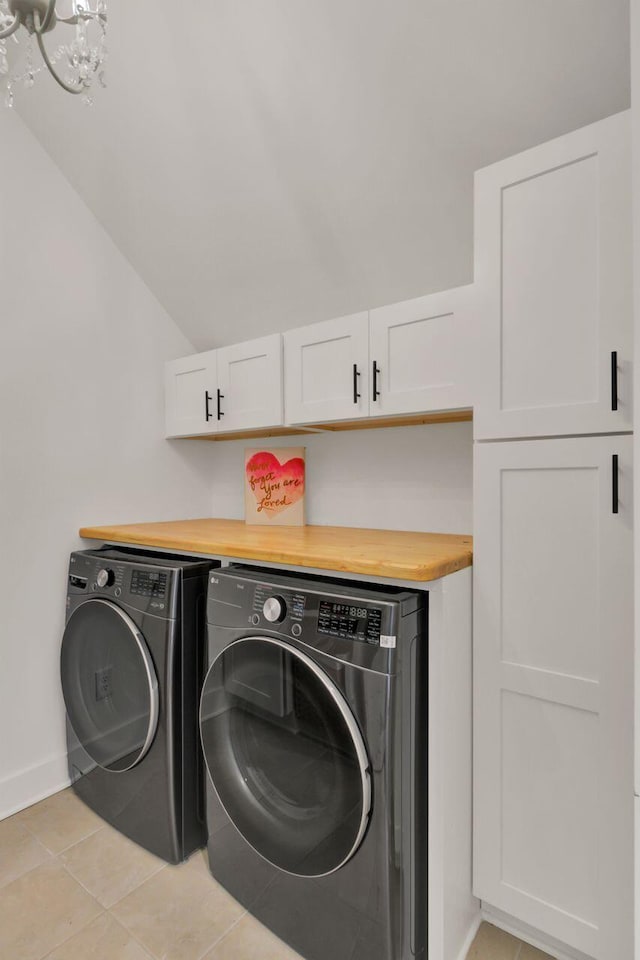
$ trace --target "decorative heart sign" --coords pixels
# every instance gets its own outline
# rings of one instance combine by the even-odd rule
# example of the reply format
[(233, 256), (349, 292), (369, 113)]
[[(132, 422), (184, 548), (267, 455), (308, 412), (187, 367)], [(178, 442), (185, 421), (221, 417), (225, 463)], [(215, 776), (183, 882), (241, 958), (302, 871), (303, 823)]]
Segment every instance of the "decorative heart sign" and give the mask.
[(276, 448), (274, 449), (246, 449), (245, 454), (245, 522), (252, 523), (287, 525), (304, 525), (305, 463), (305, 448)]

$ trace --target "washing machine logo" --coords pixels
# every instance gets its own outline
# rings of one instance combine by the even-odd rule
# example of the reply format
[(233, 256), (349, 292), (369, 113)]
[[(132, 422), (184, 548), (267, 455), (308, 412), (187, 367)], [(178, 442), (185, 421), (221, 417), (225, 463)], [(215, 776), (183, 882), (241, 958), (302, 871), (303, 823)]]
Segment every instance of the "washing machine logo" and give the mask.
[(166, 604), (155, 601), (150, 602), (150, 606), (152, 609), (163, 610), (165, 609), (165, 605)]
[(215, 577), (211, 577), (211, 584), (219, 584), (219, 579)]

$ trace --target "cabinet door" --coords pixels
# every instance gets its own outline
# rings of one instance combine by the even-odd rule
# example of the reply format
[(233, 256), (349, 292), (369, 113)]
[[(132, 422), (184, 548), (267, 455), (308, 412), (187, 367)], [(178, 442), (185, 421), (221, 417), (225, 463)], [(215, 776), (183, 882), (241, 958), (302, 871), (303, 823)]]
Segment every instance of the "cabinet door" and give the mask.
[(213, 350), (169, 362), (165, 366), (166, 437), (196, 436), (217, 432), (216, 408), (217, 380), (217, 351)]
[(287, 423), (298, 424), (356, 419), (369, 415), (369, 313), (363, 313), (326, 321), (284, 333), (285, 359), (285, 415)]
[(372, 416), (447, 410), (471, 406), (473, 401), (470, 385), (470, 337), (472, 333), (470, 311), (472, 286), (459, 288), (372, 310), (370, 314), (370, 351), (372, 375), (375, 379), (375, 392), (372, 385), (370, 411)]
[(222, 432), (280, 426), (283, 422), (282, 373), (282, 339), (280, 333), (217, 350), (219, 399), (216, 403), (216, 414), (219, 418), (218, 429)]
[(626, 436), (479, 444), (475, 448), (474, 637), (474, 894), (490, 905), (599, 960), (633, 956), (633, 644), (632, 439)]
[(631, 421), (632, 269), (630, 115), (624, 112), (478, 172), (475, 183), (475, 277), (485, 344), (480, 359), (482, 377), (474, 419), (476, 438), (569, 435), (630, 430)]

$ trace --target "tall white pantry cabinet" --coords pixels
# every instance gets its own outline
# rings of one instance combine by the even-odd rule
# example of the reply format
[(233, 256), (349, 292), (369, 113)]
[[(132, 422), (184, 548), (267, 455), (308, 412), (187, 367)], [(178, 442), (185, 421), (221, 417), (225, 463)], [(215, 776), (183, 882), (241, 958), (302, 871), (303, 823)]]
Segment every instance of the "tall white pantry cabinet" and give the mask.
[(474, 672), (474, 894), (481, 899), (485, 915), (511, 918), (534, 938), (537, 930), (562, 953), (604, 960), (630, 960), (633, 956), (633, 556), (632, 525), (632, 260), (630, 115), (620, 114), (478, 172), (476, 176), (476, 287), (485, 353), (480, 357), (475, 421)]

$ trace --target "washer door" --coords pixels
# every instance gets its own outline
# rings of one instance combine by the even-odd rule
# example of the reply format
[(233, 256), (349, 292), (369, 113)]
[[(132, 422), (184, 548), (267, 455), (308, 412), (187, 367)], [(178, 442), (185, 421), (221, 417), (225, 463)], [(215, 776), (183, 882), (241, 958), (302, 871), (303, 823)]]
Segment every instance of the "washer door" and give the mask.
[(230, 820), (255, 851), (279, 869), (298, 876), (315, 877), (333, 873), (346, 863), (357, 850), (367, 828), (371, 805), (371, 779), (365, 746), (358, 726), (344, 697), (324, 671), (309, 657), (288, 644), (273, 638), (254, 637), (238, 640), (223, 650), (212, 664), (203, 687), (200, 720), (204, 755), (210, 779)]
[(61, 676), (63, 692), (69, 722), (84, 749), (99, 766), (113, 772), (125, 772), (141, 761), (152, 743), (158, 723), (159, 702), (157, 678), (151, 657), (143, 637), (133, 621), (123, 610), (108, 601), (96, 598), (88, 600), (79, 606), (69, 618), (63, 637), (61, 655)]

